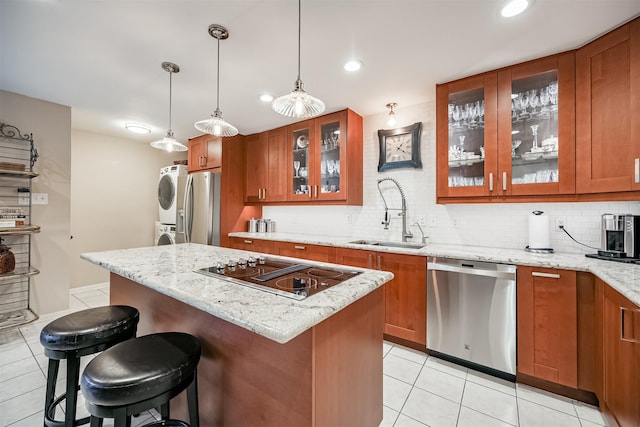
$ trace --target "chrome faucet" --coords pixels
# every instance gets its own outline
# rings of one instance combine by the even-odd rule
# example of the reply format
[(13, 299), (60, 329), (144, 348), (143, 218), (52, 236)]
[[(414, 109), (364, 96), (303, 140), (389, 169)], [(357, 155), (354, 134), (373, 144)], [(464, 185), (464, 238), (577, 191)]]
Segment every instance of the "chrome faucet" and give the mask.
[(427, 237), (425, 235), (423, 230), (418, 221), (416, 221), (411, 225), (414, 225), (418, 227), (422, 236), (421, 242), (422, 244), (426, 244), (427, 243), (426, 241)]
[[(407, 242), (407, 239), (412, 238), (413, 234), (407, 229), (407, 215), (406, 200), (404, 192), (401, 187), (399, 183), (393, 178), (382, 178), (377, 181), (378, 189), (384, 204), (385, 208), (385, 217), (382, 223), (384, 225), (384, 229), (388, 229), (389, 224), (391, 219), (388, 212), (390, 210), (399, 210), (401, 211), (398, 215), (402, 217), (402, 242)], [(395, 184), (400, 193), (401, 197), (401, 208), (388, 208), (386, 201), (384, 197), (380, 188), (380, 183), (385, 181), (389, 181)]]

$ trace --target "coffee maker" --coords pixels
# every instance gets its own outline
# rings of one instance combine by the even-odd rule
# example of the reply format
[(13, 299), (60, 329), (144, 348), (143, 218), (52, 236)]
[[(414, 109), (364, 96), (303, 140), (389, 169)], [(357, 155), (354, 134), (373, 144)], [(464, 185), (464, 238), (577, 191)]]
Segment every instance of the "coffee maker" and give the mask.
[(602, 214), (601, 237), (601, 250), (598, 251), (598, 256), (614, 258), (640, 259), (640, 215), (622, 214)]

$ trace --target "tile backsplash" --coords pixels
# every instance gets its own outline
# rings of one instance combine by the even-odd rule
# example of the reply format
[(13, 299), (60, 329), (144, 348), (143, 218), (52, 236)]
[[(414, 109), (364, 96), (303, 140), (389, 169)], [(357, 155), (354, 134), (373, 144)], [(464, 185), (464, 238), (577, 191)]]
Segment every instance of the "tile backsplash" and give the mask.
[[(600, 216), (604, 213), (625, 213), (640, 214), (640, 202), (558, 203), (503, 203), (439, 205), (435, 203), (435, 103), (431, 102), (410, 107), (396, 109), (399, 127), (422, 121), (421, 147), (422, 169), (403, 169), (379, 173), (377, 169), (379, 150), (377, 130), (384, 128), (387, 117), (386, 113), (364, 117), (364, 164), (363, 179), (364, 187), (363, 206), (268, 206), (263, 208), (263, 215), (276, 221), (277, 231), (306, 234), (316, 234), (357, 239), (380, 239), (396, 241), (401, 240), (401, 221), (396, 210), (389, 210), (393, 220), (386, 231), (381, 223), (384, 218), (384, 206), (378, 190), (377, 180), (384, 177), (393, 177), (401, 184), (407, 199), (408, 225), (420, 220), (428, 243), (444, 243), (521, 249), (528, 245), (528, 216), (535, 210), (541, 210), (550, 217), (550, 244), (558, 252), (589, 253), (596, 251), (573, 242), (564, 232), (555, 228), (556, 219), (563, 220), (567, 231), (580, 242), (598, 249), (600, 242)], [(400, 208), (401, 202), (399, 191), (384, 182), (381, 187), (389, 208)], [(413, 241), (419, 242), (421, 237), (418, 226), (410, 226), (410, 230), (414, 235)]]

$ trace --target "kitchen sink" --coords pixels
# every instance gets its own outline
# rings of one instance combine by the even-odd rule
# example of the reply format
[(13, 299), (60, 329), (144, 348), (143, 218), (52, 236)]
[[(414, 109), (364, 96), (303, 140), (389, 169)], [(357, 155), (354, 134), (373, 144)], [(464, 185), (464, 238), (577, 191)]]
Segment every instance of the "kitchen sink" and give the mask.
[(357, 240), (348, 242), (352, 244), (373, 245), (383, 247), (403, 248), (412, 249), (420, 249), (427, 245), (415, 243), (391, 242), (378, 241), (368, 240)]

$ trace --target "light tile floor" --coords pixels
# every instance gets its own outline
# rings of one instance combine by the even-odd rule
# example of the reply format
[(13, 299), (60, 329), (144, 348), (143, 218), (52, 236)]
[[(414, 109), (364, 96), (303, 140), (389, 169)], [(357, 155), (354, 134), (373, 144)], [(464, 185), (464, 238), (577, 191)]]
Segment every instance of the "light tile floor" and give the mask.
[[(505, 381), (437, 359), (411, 349), (384, 342), (384, 419), (381, 426), (410, 427), (494, 427), (520, 426), (525, 427), (581, 427), (605, 426), (605, 422), (598, 409), (592, 406), (530, 387)], [(57, 317), (86, 308), (108, 304), (108, 286), (102, 285), (72, 290), (70, 294), (70, 310), (43, 316), (34, 323), (17, 328), (0, 331), (0, 426), (25, 427), (42, 426), (47, 359), (39, 342), (39, 334), (42, 327)], [(133, 426), (150, 422), (157, 413), (146, 413), (134, 419)], [(63, 388), (64, 371), (62, 367), (58, 385)], [(82, 400), (79, 405), (80, 414), (86, 414)], [(83, 359), (84, 366), (89, 361), (88, 357)], [(105, 425), (113, 425), (107, 421)]]

